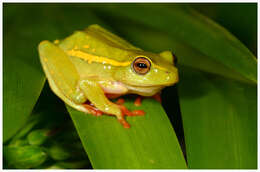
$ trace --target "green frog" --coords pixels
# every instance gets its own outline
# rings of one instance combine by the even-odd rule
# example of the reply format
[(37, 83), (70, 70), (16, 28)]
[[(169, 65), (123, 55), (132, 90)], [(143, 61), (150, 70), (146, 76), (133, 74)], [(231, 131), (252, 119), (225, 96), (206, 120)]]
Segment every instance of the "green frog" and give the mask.
[(114, 115), (125, 128), (131, 127), (124, 118), (125, 114), (131, 116), (138, 115), (142, 115), (143, 111), (129, 111), (121, 104), (114, 103), (109, 100), (112, 97), (118, 97), (127, 94), (136, 94), (142, 96), (152, 96), (161, 91), (164, 87), (172, 85), (178, 82), (178, 71), (174, 64), (174, 57), (170, 51), (164, 51), (158, 54), (145, 51), (132, 45), (128, 42), (98, 25), (94, 24), (81, 31), (76, 31), (70, 36), (61, 41), (55, 40), (54, 42), (46, 41), (42, 41), (38, 47), (41, 63), (49, 84), (53, 92), (67, 104), (72, 107), (80, 111), (97, 115), (105, 114), (110, 115)]

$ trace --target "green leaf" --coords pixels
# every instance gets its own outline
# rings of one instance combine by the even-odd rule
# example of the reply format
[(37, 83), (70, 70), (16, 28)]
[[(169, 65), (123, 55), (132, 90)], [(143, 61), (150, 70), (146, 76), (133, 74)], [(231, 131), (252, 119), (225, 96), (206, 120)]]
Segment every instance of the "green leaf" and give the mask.
[[(37, 51), (35, 42), (37, 42), (37, 38), (33, 37), (32, 35), (28, 35), (28, 31), (30, 26), (23, 22), (23, 27), (18, 26), (14, 27), (12, 20), (13, 18), (9, 16), (10, 12), (9, 8), (4, 5), (4, 36), (3, 43), (4, 41), (3, 54), (3, 140), (4, 142), (11, 138), (25, 123), (33, 108), (39, 96), (45, 80), (44, 73), (40, 70), (40, 65), (37, 58)], [(20, 32), (16, 31), (20, 29)]]
[(208, 74), (184, 67), (180, 67), (181, 75), (182, 79), (179, 84), (179, 89), (180, 101), (184, 126), (185, 139), (186, 143), (188, 162), (190, 168), (242, 168), (257, 169), (257, 123), (256, 86), (249, 85), (229, 80), (224, 79), (220, 77), (209, 75)]
[[(146, 116), (134, 117), (128, 117), (127, 120), (131, 126), (130, 130), (122, 127), (115, 117), (108, 116), (104, 115), (100, 117), (97, 117), (77, 111), (67, 106), (78, 132), (92, 165), (96, 169), (171, 169), (186, 168), (186, 164), (176, 136), (170, 122), (159, 103), (154, 100), (148, 99), (144, 99), (142, 105), (138, 109), (144, 109), (146, 112)], [(130, 109), (136, 109), (133, 104), (133, 100), (127, 99), (126, 106)]]

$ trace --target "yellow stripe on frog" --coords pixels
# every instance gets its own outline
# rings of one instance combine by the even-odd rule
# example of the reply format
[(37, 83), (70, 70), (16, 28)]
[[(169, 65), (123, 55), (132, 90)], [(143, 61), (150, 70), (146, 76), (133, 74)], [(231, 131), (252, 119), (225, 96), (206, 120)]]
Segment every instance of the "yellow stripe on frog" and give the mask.
[(130, 61), (124, 62), (120, 62), (110, 59), (109, 59), (105, 57), (98, 56), (86, 53), (79, 50), (72, 50), (74, 49), (67, 51), (68, 55), (78, 57), (84, 60), (88, 61), (88, 63), (96, 62), (100, 63), (109, 64), (115, 66), (127, 66), (131, 64), (131, 62)]
[[(67, 50), (68, 55), (77, 57), (82, 59), (86, 61), (91, 64), (92, 62), (96, 62), (105, 64), (109, 64), (115, 66), (127, 66), (131, 64), (132, 63), (131, 61), (121, 62), (116, 61), (111, 59), (105, 58), (107, 57), (98, 56), (86, 53), (79, 50), (75, 50), (73, 49), (68, 51)], [(163, 67), (159, 66), (155, 64), (149, 59), (152, 64), (157, 68), (162, 70), (167, 71), (167, 69)]]

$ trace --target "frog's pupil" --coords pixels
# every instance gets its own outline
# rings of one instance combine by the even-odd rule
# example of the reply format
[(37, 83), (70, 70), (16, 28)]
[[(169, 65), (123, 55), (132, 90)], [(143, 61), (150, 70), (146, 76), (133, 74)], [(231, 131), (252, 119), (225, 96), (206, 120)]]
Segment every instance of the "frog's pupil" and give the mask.
[(147, 65), (144, 63), (139, 63), (136, 65), (140, 68), (147, 68)]

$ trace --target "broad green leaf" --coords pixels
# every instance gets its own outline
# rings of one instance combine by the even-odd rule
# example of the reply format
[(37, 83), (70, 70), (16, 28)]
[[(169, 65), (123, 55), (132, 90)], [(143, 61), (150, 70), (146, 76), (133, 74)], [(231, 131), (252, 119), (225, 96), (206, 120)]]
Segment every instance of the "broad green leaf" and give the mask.
[(180, 74), (179, 92), (180, 102), (184, 127), (184, 131), (186, 144), (186, 148), (189, 168), (228, 168), (257, 169), (257, 121), (256, 86), (249, 85), (225, 79), (188, 68), (180, 67), (181, 75)]
[(223, 64), (232, 71), (240, 74), (245, 78), (255, 83), (257, 82), (257, 74), (256, 59), (252, 53), (237, 39), (226, 30), (225, 29), (208, 18), (189, 8), (182, 4), (168, 4), (164, 5), (158, 4), (111, 4), (101, 8), (97, 7), (95, 9), (102, 13), (101, 17), (108, 18), (120, 18), (126, 21), (136, 21), (143, 25), (146, 25), (168, 34), (173, 39), (175, 39), (187, 46), (192, 48), (196, 51), (198, 51), (203, 55), (217, 62)]
[[(13, 21), (14, 17), (10, 17), (10, 8), (4, 5), (4, 34), (3, 41), (4, 45), (3, 64), (3, 140), (4, 142), (11, 138), (25, 123), (33, 108), (39, 96), (45, 80), (43, 73), (39, 70), (40, 66), (37, 57), (37, 52), (34, 43), (37, 40), (29, 34), (28, 35), (29, 26), (24, 23), (22, 27), (14, 24), (16, 20)], [(24, 32), (25, 28), (28, 31)]]
[(83, 143), (85, 149), (88, 153), (89, 158), (92, 164), (93, 168), (98, 169), (173, 169), (186, 168), (186, 164), (176, 136), (170, 122), (159, 103), (154, 100), (148, 99), (143, 100), (141, 107), (137, 108), (133, 106), (133, 100), (128, 100), (126, 104), (129, 109), (143, 109), (147, 112), (145, 116), (135, 117), (128, 117), (127, 120), (131, 125), (131, 129), (124, 129), (115, 117), (108, 116), (104, 115), (100, 117), (97, 117), (77, 111), (67, 106), (73, 120), (79, 133), (79, 135)]
[[(21, 61), (14, 56), (10, 56), (7, 51), (4, 55), (4, 78), (3, 83), (4, 81), (3, 100), (3, 140), (4, 142), (11, 138), (25, 123), (33, 108), (36, 102), (39, 95), (44, 82), (44, 78), (42, 73), (35, 69), (31, 66)], [(4, 44), (4, 49), (8, 45)], [(9, 57), (9, 59), (5, 58)]]

